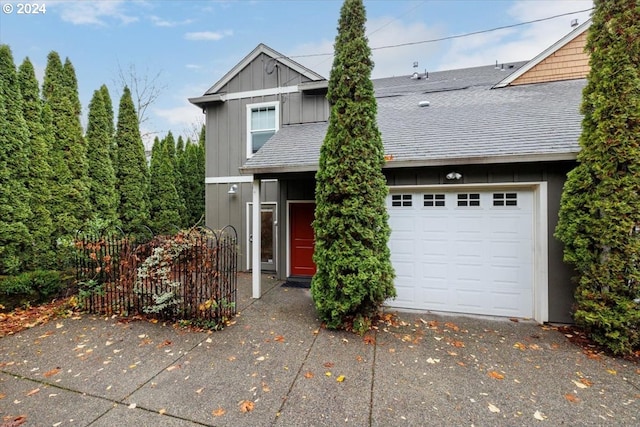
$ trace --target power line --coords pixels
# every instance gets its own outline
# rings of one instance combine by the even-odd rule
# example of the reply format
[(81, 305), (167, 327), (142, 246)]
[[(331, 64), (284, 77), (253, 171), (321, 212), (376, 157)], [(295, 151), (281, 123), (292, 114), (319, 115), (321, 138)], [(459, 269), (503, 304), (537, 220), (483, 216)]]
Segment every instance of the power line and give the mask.
[[(419, 41), (402, 43), (391, 45), (375, 47), (370, 48), (372, 51), (377, 50), (387, 49), (421, 44), (432, 43), (455, 39), (507, 29), (531, 24), (550, 20), (578, 13), (588, 12), (594, 9), (592, 8), (591, 8), (555, 15), (548, 17), (532, 20), (514, 24), (491, 28), (491, 29), (482, 30), (466, 33), (438, 38)], [(328, 56), (333, 55), (333, 52), (331, 53), (306, 54), (300, 55), (290, 56), (287, 58), (300, 58), (311, 57)]]

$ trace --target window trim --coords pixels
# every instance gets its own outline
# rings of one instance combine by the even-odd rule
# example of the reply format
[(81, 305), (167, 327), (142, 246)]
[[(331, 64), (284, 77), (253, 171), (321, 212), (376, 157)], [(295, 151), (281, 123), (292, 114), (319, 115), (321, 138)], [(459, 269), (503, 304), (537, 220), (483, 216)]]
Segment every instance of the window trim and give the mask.
[(273, 101), (269, 102), (265, 102), (248, 104), (246, 106), (246, 158), (248, 159), (253, 156), (252, 132), (251, 125), (251, 114), (255, 109), (264, 108), (275, 107), (275, 132), (277, 133), (279, 129), (280, 125), (279, 101)]

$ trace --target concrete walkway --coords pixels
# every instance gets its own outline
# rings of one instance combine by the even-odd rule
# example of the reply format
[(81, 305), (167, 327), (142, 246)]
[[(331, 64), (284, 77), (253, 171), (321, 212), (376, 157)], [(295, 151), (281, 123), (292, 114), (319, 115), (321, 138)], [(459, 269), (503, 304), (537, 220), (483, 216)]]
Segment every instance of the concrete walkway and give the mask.
[(527, 322), (433, 315), (429, 313), (399, 313), (366, 337), (320, 329), (308, 289), (286, 288), (265, 275), (263, 299), (250, 299), (250, 276), (242, 274), (240, 280), (239, 315), (233, 325), (214, 333), (196, 333), (146, 321), (130, 321), (86, 315), (73, 319), (63, 319), (0, 339), (0, 425), (23, 415), (27, 426), (383, 426), (449, 425), (453, 426), (536, 425), (640, 425), (640, 366), (622, 360), (585, 354), (556, 329)]

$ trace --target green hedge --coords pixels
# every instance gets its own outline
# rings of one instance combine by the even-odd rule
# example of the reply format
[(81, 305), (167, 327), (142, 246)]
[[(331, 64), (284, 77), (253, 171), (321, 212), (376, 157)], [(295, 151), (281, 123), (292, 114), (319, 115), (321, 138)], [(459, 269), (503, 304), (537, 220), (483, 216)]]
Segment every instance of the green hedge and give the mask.
[(64, 290), (68, 287), (68, 280), (61, 272), (50, 270), (38, 270), (30, 272), (26, 272), (13, 276), (7, 276), (0, 278), (0, 304), (7, 309), (12, 309), (18, 306), (46, 301), (61, 295)]

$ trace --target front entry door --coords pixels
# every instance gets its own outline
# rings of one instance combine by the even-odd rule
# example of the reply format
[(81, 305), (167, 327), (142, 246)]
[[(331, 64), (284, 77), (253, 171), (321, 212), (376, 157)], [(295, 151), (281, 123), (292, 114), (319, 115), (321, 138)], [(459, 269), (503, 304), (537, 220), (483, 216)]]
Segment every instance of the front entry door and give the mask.
[[(263, 203), (261, 207), (261, 269), (264, 271), (276, 271), (276, 261), (275, 259), (276, 253), (275, 239), (276, 233), (275, 227), (276, 223), (276, 205)], [(249, 239), (248, 252), (249, 269), (251, 269), (252, 255), (252, 246), (253, 232), (252, 217), (251, 213), (253, 204), (249, 202), (248, 207)]]
[(312, 222), (314, 219), (315, 203), (292, 203), (289, 205), (290, 231), (290, 272), (291, 276), (303, 276), (310, 277), (314, 275), (316, 271), (316, 267), (313, 261), (314, 245), (314, 234), (312, 226)]

